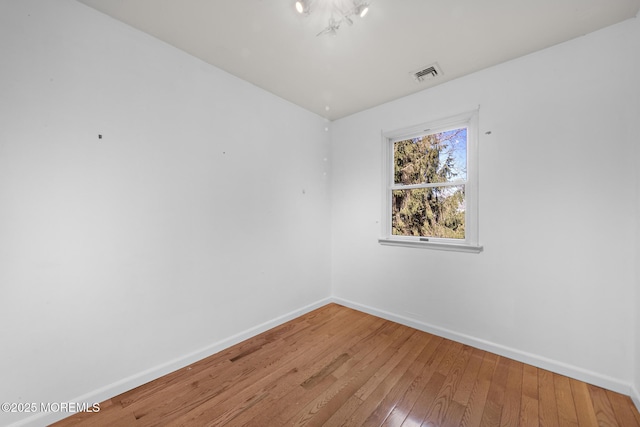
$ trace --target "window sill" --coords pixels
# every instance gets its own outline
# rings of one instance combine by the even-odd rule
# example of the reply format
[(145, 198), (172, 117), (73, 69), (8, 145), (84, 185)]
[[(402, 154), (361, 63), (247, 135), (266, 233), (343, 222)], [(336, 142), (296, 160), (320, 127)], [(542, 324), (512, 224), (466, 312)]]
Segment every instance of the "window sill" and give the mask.
[(483, 248), (482, 246), (470, 245), (464, 244), (448, 243), (434, 242), (416, 241), (402, 240), (379, 238), (378, 242), (383, 245), (408, 247), (428, 249), (450, 251), (473, 253), (478, 253), (482, 252)]

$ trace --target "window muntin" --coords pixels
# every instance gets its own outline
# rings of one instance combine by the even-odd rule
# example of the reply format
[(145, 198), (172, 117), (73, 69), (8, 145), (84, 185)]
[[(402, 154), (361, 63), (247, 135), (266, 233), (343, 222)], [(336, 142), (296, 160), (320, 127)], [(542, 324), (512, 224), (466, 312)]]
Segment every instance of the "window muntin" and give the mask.
[(408, 129), (385, 133), (383, 137), (384, 162), (383, 209), (383, 233), (379, 243), (409, 246), (434, 247), (441, 244), (449, 246), (436, 248), (479, 252), (482, 248), (478, 246), (477, 193), (477, 110), (472, 112)]

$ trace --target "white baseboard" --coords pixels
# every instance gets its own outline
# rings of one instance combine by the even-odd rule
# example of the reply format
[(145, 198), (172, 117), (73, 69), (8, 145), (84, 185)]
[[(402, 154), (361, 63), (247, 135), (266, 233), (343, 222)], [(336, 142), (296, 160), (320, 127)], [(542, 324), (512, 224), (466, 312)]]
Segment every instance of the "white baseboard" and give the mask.
[[(97, 402), (102, 402), (120, 394), (194, 363), (245, 340), (307, 313), (332, 302), (332, 298), (326, 298), (290, 312), (225, 339), (212, 344), (206, 347), (118, 381), (70, 400), (70, 402), (86, 402), (90, 404)], [(67, 413), (49, 413), (39, 413), (9, 425), (9, 427), (38, 427), (51, 424), (73, 414)]]
[(623, 394), (631, 396), (636, 404), (640, 409), (640, 401), (637, 389), (632, 396), (632, 387), (630, 383), (626, 383), (617, 379), (537, 355), (525, 352), (487, 341), (405, 317), (333, 296), (332, 301), (338, 304), (426, 332), (509, 358), (556, 373)]

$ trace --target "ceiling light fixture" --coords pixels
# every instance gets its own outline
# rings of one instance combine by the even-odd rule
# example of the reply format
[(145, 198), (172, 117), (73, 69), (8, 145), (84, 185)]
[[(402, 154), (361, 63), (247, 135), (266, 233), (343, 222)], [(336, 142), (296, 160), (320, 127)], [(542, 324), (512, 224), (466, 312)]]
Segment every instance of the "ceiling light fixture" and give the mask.
[(301, 14), (309, 14), (310, 12), (310, 0), (299, 0), (295, 2), (295, 7), (297, 12)]
[(361, 3), (354, 7), (354, 13), (358, 15), (358, 16), (362, 18), (367, 14), (369, 10), (369, 6), (368, 2), (364, 1), (366, 2), (361, 2)]
[[(324, 34), (337, 35), (337, 31), (344, 22), (352, 26), (353, 22), (352, 16), (363, 18), (369, 11), (369, 0), (333, 0), (330, 2), (326, 2), (319, 4), (318, 11), (323, 9), (330, 14), (327, 25), (317, 36)], [(311, 13), (311, 6), (315, 0), (297, 0), (295, 3), (295, 9), (299, 14), (308, 15)]]

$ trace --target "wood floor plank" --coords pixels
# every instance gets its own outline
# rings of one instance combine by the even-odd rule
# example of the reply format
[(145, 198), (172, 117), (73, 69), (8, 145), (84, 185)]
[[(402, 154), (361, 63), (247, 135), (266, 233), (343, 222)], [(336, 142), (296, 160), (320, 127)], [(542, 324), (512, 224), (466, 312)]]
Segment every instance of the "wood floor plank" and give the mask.
[(498, 356), (490, 353), (486, 353), (483, 359), (477, 379), (470, 397), (461, 423), (461, 427), (476, 427), (481, 425), (482, 418), (488, 394), (491, 384), (491, 380), (498, 362)]
[(436, 352), (444, 341), (442, 338), (430, 335), (427, 344), (403, 379), (399, 388), (395, 390), (396, 394), (391, 394), (387, 396), (389, 409), (384, 417), (380, 416), (382, 423), (377, 425), (390, 426), (395, 426), (399, 425), (403, 422), (414, 403), (413, 396), (417, 396), (423, 387), (421, 383), (425, 382), (430, 378), (429, 367), (436, 359)]
[(640, 426), (640, 411), (637, 409), (640, 409), (640, 401), (636, 406), (633, 401), (631, 401), (631, 405), (632, 405), (631, 411), (632, 411), (637, 424), (639, 424)]
[[(389, 416), (411, 384), (426, 364), (429, 355), (435, 351), (435, 347), (429, 345), (434, 338), (432, 334), (421, 333), (421, 348), (420, 353), (416, 355), (402, 375), (395, 383), (382, 399), (375, 409), (362, 424), (364, 426), (381, 426)], [(407, 360), (411, 358), (413, 354), (407, 357)]]
[(462, 349), (462, 344), (458, 343), (451, 343), (448, 349), (444, 354), (437, 367), (434, 375), (427, 384), (418, 399), (419, 405), (414, 405), (407, 417), (407, 420), (402, 425), (414, 425), (421, 426), (425, 419), (435, 408), (439, 408), (442, 404), (438, 401), (439, 393), (443, 386), (457, 356)]
[(446, 371), (439, 371), (446, 374), (446, 380), (436, 396), (435, 400), (425, 417), (422, 424), (423, 427), (439, 427), (443, 424), (448, 411), (452, 404), (455, 393), (464, 373), (467, 364), (470, 358), (473, 348), (461, 345), (460, 349), (452, 363), (445, 367)]
[(539, 427), (539, 404), (538, 373), (538, 369), (530, 365), (523, 365), (522, 394), (520, 413), (520, 427)]
[[(276, 425), (302, 426), (310, 423), (312, 419), (325, 421), (344, 405), (356, 392), (396, 351), (409, 337), (412, 331), (407, 331), (402, 328), (397, 328), (385, 341), (383, 345), (379, 345), (372, 349), (361, 360), (351, 359), (355, 362), (350, 370), (324, 391), (318, 395), (289, 419), (280, 418)], [(351, 415), (351, 413), (343, 413), (345, 418)], [(359, 399), (351, 401), (359, 403)]]
[(618, 426), (614, 412), (605, 390), (591, 385), (587, 385), (592, 401), (599, 427), (605, 427)]
[(462, 421), (466, 407), (458, 402), (457, 403), (454, 399), (450, 404), (449, 408), (440, 426), (437, 427), (459, 427)]
[(384, 365), (382, 365), (364, 385), (353, 394), (363, 401), (369, 399), (371, 395), (378, 387), (397, 367), (402, 361), (406, 359), (408, 354), (410, 360), (406, 360), (406, 365), (402, 364), (398, 371), (401, 374), (408, 366), (411, 360), (415, 358), (423, 348), (420, 344), (426, 344), (422, 339), (422, 334), (415, 331), (409, 338)]
[(464, 406), (466, 406), (469, 399), (480, 370), (484, 354), (485, 353), (481, 350), (473, 348), (473, 352), (459, 385), (454, 396), (453, 400)]
[(494, 427), (592, 426), (640, 427), (640, 415), (628, 397), (392, 322), (334, 304), (329, 304), (163, 377), (102, 402), (99, 413), (79, 413), (53, 425), (57, 427), (81, 426), (86, 427), (216, 426), (247, 427), (315, 426)]
[[(418, 354), (415, 349), (416, 340), (420, 340), (420, 334), (413, 334), (400, 348), (396, 349), (394, 354), (381, 365), (377, 368), (367, 370), (364, 374), (361, 379), (353, 384), (353, 389), (359, 386), (355, 392), (349, 397), (344, 402), (334, 413), (327, 414), (325, 426), (339, 425), (348, 426), (361, 424), (375, 408), (376, 403), (383, 399), (381, 394), (388, 390), (386, 387), (377, 388), (384, 380), (405, 357), (413, 351), (413, 357)], [(403, 371), (405, 369), (402, 365), (398, 371)], [(377, 390), (379, 392), (372, 396), (372, 394)]]
[(437, 393), (445, 382), (446, 378), (442, 373), (436, 371), (431, 377), (417, 400), (417, 404), (413, 406), (406, 419), (401, 425), (403, 427), (420, 427), (425, 417), (428, 410), (435, 400)]
[[(230, 417), (240, 415), (235, 405), (242, 409), (242, 413), (250, 411), (258, 400), (264, 400), (269, 396), (260, 388), (271, 376), (282, 377), (294, 381), (301, 378), (295, 375), (291, 378), (287, 373), (290, 369), (290, 364), (295, 364), (299, 357), (304, 357), (304, 352), (299, 349), (315, 352), (321, 352), (326, 349), (328, 345), (340, 343), (341, 337), (334, 332), (339, 329), (335, 323), (327, 323), (323, 317), (315, 319), (319, 322), (314, 325), (315, 334), (321, 336), (322, 340), (313, 340), (308, 331), (304, 330), (295, 335), (284, 337), (290, 350), (280, 358), (271, 357), (270, 349), (266, 345), (262, 354), (255, 354), (246, 358), (237, 359), (232, 368), (225, 371), (227, 375), (237, 371), (246, 372), (246, 366), (251, 366), (252, 359), (260, 360), (257, 365), (253, 362), (254, 370), (248, 372), (256, 376), (252, 378), (248, 376), (241, 379), (234, 384), (221, 384), (228, 387), (224, 392), (204, 384), (205, 392), (209, 394), (209, 399), (198, 400), (195, 405), (183, 406), (182, 414), (157, 414), (159, 420), (166, 424), (175, 418), (177, 424), (204, 417), (209, 417), (220, 422)], [(353, 312), (346, 317), (340, 316), (341, 321), (353, 322), (354, 325), (360, 325), (361, 320), (366, 326), (366, 319)], [(273, 388), (281, 385), (278, 381), (275, 386), (267, 385), (263, 387), (270, 388), (269, 392), (273, 393)], [(236, 352), (231, 352), (227, 357), (232, 358)], [(255, 377), (259, 378), (256, 382)]]
[(520, 413), (522, 394), (523, 368), (523, 363), (511, 360), (509, 364), (509, 368), (505, 392), (504, 393), (504, 402), (501, 415), (500, 424), (501, 427), (518, 427), (520, 423)]
[(578, 423), (580, 427), (597, 427), (598, 423), (590, 394), (586, 383), (578, 381), (574, 379), (569, 380), (576, 410), (576, 415), (578, 419)]
[(640, 427), (640, 423), (632, 410), (633, 403), (629, 397), (612, 391), (606, 390), (606, 394), (613, 409), (618, 424), (622, 426), (636, 427)]
[(494, 373), (488, 393), (480, 425), (484, 427), (495, 426), (499, 426), (501, 417), (502, 409), (504, 402), (504, 397), (509, 371), (510, 360), (500, 356)]
[(354, 397), (359, 398), (362, 402), (346, 421), (341, 424), (344, 426), (360, 426), (364, 425), (366, 420), (377, 410), (384, 412), (388, 412), (391, 408), (389, 403), (385, 403), (385, 399), (391, 392), (423, 350), (428, 342), (423, 332), (416, 331), (407, 342), (406, 351), (398, 351), (396, 355), (382, 368), (354, 394)]
[(357, 394), (371, 379), (381, 369), (391, 362), (400, 349), (405, 348), (411, 335), (400, 329), (393, 336), (392, 341), (386, 347), (378, 346), (375, 352), (368, 353), (364, 358), (345, 374), (337, 378), (336, 382), (310, 402), (285, 424), (298, 426), (305, 425), (323, 425), (333, 415), (340, 412), (340, 416), (344, 421), (363, 401)]
[[(279, 403), (283, 401), (295, 401), (298, 405), (301, 397), (295, 393), (299, 390), (301, 394), (310, 389), (308, 379), (317, 375), (340, 354), (344, 353), (352, 355), (356, 353), (356, 345), (365, 340), (373, 332), (379, 329), (385, 322), (372, 322), (368, 327), (367, 324), (352, 324), (352, 333), (342, 337), (336, 335), (325, 342), (326, 346), (323, 351), (314, 352), (315, 358), (304, 358), (304, 354), (290, 367), (295, 374), (282, 379), (274, 379), (276, 387), (272, 388), (261, 406), (254, 406), (237, 415), (234, 424), (243, 425), (253, 418), (268, 420), (280, 412)], [(331, 376), (323, 378), (321, 383), (314, 383), (313, 388), (324, 389), (335, 380), (335, 370)], [(306, 388), (301, 385), (307, 382)]]
[[(458, 362), (459, 369), (462, 373), (458, 376), (455, 365), (450, 375), (453, 374), (457, 377), (456, 385), (455, 383), (452, 388), (452, 399), (448, 404), (448, 408), (441, 423), (441, 427), (458, 427), (462, 420), (466, 406), (471, 390), (471, 385), (468, 391), (464, 390), (461, 394), (459, 392), (463, 379), (477, 378), (477, 374), (481, 361), (477, 356), (476, 349), (468, 346), (464, 346)], [(474, 375), (469, 375), (470, 367), (476, 371)], [(465, 401), (465, 404), (455, 401), (457, 395), (460, 400)]]
[[(284, 408), (277, 406), (270, 407), (268, 411), (259, 413), (245, 425), (262, 426), (266, 423), (270, 425), (281, 425), (325, 391), (340, 378), (353, 373), (361, 361), (367, 357), (374, 359), (388, 339), (390, 331), (400, 332), (400, 329), (383, 321), (378, 328), (370, 328), (352, 345), (348, 347), (348, 352), (352, 357), (325, 379), (323, 386), (317, 386), (310, 390), (297, 386), (292, 387), (289, 392), (280, 399), (287, 402), (295, 402), (295, 405), (288, 405)], [(372, 352), (372, 347), (377, 350)]]
[(414, 380), (409, 388), (402, 398), (397, 404), (383, 424), (383, 427), (400, 426), (406, 419), (433, 375), (436, 371), (438, 365), (444, 356), (451, 343), (447, 340), (438, 337), (432, 340), (435, 350), (429, 357), (423, 369)]
[(559, 425), (557, 403), (553, 378), (553, 374), (549, 371), (542, 369), (538, 369), (539, 399), (539, 409), (540, 427), (558, 427)]
[(569, 380), (567, 377), (557, 374), (553, 374), (558, 413), (558, 421), (561, 426), (572, 427), (577, 427), (578, 423), (577, 414)]

